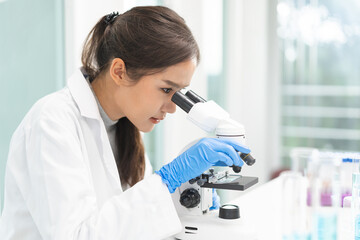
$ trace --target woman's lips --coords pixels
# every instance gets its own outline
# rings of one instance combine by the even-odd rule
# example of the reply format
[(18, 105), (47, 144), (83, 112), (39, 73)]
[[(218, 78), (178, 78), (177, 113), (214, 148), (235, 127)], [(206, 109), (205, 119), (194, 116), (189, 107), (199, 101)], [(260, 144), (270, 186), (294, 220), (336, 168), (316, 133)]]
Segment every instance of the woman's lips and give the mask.
[(150, 120), (153, 124), (157, 124), (158, 123), (162, 120), (164, 119), (162, 118), (157, 118), (151, 117)]

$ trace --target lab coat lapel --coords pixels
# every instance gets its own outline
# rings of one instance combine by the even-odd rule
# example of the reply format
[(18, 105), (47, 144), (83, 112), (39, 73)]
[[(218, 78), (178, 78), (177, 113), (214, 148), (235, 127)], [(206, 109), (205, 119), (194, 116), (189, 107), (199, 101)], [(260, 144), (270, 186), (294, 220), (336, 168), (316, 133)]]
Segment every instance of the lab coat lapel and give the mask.
[(92, 184), (94, 187), (96, 193), (99, 210), (104, 202), (111, 197), (114, 193), (109, 175), (106, 170), (104, 165), (100, 159), (102, 158), (98, 149), (98, 144), (96, 140), (93, 135), (94, 127), (95, 129), (97, 124), (96, 120), (83, 118), (79, 121), (81, 122), (81, 127), (84, 140), (86, 147), (86, 152), (88, 156), (89, 162), (89, 167), (91, 172), (92, 180)]
[(79, 107), (80, 113), (83, 117), (91, 120), (96, 122), (96, 124), (90, 124), (91, 121), (87, 121), (87, 125), (90, 127), (87, 131), (91, 131), (92, 135), (96, 142), (96, 146), (91, 146), (98, 150), (103, 163), (111, 176), (110, 182), (112, 186), (121, 190), (121, 187), (119, 175), (114, 157), (109, 140), (107, 134), (104, 123), (102, 119), (94, 96), (87, 81), (80, 70), (77, 70), (74, 74), (68, 81), (68, 86), (71, 93), (78, 107)]

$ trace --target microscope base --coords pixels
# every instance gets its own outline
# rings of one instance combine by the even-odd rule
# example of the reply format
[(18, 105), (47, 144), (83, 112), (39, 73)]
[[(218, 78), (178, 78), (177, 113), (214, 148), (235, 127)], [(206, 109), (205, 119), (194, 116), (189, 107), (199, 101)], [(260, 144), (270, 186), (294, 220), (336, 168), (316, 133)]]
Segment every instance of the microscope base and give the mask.
[(218, 210), (213, 210), (208, 213), (201, 216), (179, 216), (183, 226), (182, 231), (174, 236), (175, 239), (180, 240), (193, 240), (216, 239), (233, 239), (256, 240), (256, 232), (254, 226), (248, 225), (242, 218), (229, 220), (230, 219), (222, 219), (218, 217), (219, 213)]

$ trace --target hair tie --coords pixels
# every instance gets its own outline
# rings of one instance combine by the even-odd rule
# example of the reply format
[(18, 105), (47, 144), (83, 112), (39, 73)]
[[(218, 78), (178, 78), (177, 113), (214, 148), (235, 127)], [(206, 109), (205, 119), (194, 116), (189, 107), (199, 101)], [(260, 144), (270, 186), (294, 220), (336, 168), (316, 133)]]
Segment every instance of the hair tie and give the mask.
[(107, 15), (106, 16), (104, 20), (104, 21), (106, 24), (107, 25), (111, 24), (119, 14), (118, 12), (113, 12)]

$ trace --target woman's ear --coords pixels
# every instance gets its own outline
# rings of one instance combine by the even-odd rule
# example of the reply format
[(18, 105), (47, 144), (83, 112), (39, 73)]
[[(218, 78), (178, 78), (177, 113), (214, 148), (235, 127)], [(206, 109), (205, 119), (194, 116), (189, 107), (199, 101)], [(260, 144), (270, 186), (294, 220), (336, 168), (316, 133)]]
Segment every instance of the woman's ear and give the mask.
[(123, 85), (127, 83), (126, 80), (126, 69), (124, 61), (120, 58), (114, 58), (110, 66), (110, 75), (116, 85)]

